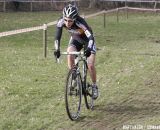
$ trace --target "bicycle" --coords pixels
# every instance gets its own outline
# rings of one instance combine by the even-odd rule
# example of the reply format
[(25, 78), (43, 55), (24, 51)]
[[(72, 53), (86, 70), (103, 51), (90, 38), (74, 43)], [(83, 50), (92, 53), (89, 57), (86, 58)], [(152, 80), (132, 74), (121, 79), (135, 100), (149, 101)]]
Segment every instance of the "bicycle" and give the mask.
[[(84, 54), (84, 52), (63, 52), (60, 54), (65, 55), (75, 55), (75, 66), (70, 69), (68, 73), (66, 82), (65, 91), (65, 101), (66, 111), (68, 115), (69, 118), (73, 121), (79, 119), (80, 115), (82, 99), (82, 96), (84, 96), (86, 108), (92, 110), (94, 106), (94, 100), (92, 95), (93, 95), (92, 85), (90, 85), (87, 81), (87, 68), (88, 70), (87, 63), (87, 58)], [(82, 62), (82, 71), (79, 64)], [(75, 84), (77, 85), (74, 85)]]

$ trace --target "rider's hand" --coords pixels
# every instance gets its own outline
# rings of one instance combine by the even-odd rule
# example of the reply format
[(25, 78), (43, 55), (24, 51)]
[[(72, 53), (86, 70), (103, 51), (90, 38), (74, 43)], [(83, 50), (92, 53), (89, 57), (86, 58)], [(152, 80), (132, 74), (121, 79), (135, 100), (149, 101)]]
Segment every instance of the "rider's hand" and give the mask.
[(58, 58), (60, 57), (60, 50), (58, 49), (59, 50), (55, 50), (54, 53), (55, 57)]
[(87, 48), (84, 53), (85, 56), (88, 57), (91, 55), (91, 49), (89, 48)]
[(89, 40), (87, 49), (86, 49), (84, 53), (86, 57), (89, 57), (91, 54), (92, 49), (91, 48), (93, 47), (94, 41), (93, 40)]

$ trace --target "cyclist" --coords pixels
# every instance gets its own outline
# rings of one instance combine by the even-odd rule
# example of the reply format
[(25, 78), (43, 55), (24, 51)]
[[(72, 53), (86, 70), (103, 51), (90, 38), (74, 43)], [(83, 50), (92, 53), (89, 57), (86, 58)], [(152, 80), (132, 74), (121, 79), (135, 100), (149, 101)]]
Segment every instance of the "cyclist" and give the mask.
[[(92, 88), (93, 86), (93, 97), (95, 100), (98, 96), (98, 88), (96, 82), (96, 70), (94, 65), (95, 63), (96, 47), (92, 31), (91, 29), (83, 18), (79, 16), (77, 7), (73, 5), (70, 4), (63, 8), (63, 17), (58, 20), (56, 28), (57, 28), (55, 38), (55, 49), (54, 54), (58, 59), (60, 56), (60, 42), (63, 28), (67, 29), (68, 31), (71, 35), (69, 43), (67, 50), (68, 52), (79, 51), (83, 48), (83, 45), (86, 46), (85, 54), (87, 57), (88, 71), (89, 69), (90, 76), (93, 83)], [(67, 59), (68, 61), (68, 66), (70, 70), (74, 64), (74, 56), (72, 55), (68, 55)]]

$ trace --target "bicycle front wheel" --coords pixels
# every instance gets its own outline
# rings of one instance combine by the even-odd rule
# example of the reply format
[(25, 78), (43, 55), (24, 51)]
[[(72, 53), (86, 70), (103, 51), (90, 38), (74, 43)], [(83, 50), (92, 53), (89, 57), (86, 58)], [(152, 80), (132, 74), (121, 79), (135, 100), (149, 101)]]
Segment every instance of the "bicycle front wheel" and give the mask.
[(66, 110), (68, 115), (71, 120), (77, 120), (79, 118), (81, 105), (82, 93), (82, 84), (80, 74), (77, 74), (77, 72), (76, 68), (74, 68), (70, 70), (67, 77), (66, 85), (65, 96), (65, 100)]

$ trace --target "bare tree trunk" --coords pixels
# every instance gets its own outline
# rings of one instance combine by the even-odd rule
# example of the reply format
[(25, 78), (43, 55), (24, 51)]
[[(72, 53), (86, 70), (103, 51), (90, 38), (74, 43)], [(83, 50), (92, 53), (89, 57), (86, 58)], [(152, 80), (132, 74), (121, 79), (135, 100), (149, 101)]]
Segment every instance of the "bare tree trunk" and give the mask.
[(88, 6), (90, 2), (90, 0), (80, 0), (80, 5), (88, 8)]
[(97, 6), (96, 5), (98, 2), (98, 0), (88, 0), (90, 1), (89, 8), (93, 8)]
[(51, 8), (54, 9), (54, 7), (56, 11), (57, 9), (57, 3), (52, 0), (51, 1)]

